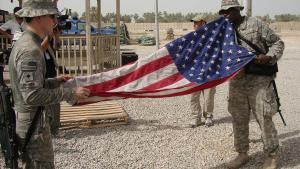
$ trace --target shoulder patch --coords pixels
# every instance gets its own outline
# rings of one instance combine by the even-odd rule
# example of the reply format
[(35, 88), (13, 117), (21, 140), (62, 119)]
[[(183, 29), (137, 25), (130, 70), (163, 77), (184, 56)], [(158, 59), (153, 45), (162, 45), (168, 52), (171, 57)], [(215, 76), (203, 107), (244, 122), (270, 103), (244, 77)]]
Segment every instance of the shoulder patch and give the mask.
[(21, 64), (21, 70), (24, 71), (36, 71), (37, 69), (37, 62), (35, 61), (23, 61)]

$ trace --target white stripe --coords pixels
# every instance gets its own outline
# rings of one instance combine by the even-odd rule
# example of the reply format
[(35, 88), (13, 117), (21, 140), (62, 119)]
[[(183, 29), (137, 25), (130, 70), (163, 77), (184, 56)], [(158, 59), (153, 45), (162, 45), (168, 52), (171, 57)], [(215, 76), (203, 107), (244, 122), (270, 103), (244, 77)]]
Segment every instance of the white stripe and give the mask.
[(184, 78), (184, 79), (181, 80), (175, 83), (170, 85), (163, 88), (161, 88), (161, 90), (168, 89), (177, 88), (183, 86), (184, 86), (191, 83), (191, 82)]
[(90, 102), (93, 103), (102, 101), (113, 100), (119, 100), (124, 99), (123, 97), (119, 97), (115, 96), (107, 97), (93, 96), (94, 97), (90, 97), (88, 98), (83, 100), (79, 100), (77, 103), (77, 104), (90, 103)]
[(198, 85), (193, 85), (191, 86), (185, 87), (177, 89), (172, 89), (164, 91), (153, 93), (137, 94), (134, 95), (139, 96), (144, 96), (142, 97), (151, 96), (161, 96), (173, 94), (182, 92), (188, 90), (189, 90), (197, 86)]
[[(144, 57), (140, 59), (138, 59), (138, 61), (132, 64), (121, 67), (117, 69), (106, 72), (104, 72), (88, 76), (79, 76), (75, 78), (77, 87), (94, 85), (97, 84), (117, 78), (128, 74), (133, 72), (139, 68), (153, 61), (165, 56), (169, 55), (169, 53), (166, 47), (161, 48), (161, 49), (146, 57)], [(75, 83), (71, 81), (67, 83)]]
[(130, 83), (113, 90), (109, 91), (110, 92), (131, 92), (139, 90), (148, 86), (152, 84), (162, 80), (168, 78), (168, 77), (178, 73), (178, 72), (177, 68), (175, 64), (171, 64), (167, 66), (155, 71), (140, 78)]

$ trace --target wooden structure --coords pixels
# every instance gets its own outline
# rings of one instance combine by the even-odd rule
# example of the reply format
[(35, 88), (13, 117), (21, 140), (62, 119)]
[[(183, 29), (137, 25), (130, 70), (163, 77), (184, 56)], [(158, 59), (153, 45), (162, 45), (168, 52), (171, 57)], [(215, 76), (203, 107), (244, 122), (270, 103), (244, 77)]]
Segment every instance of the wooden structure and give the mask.
[[(56, 57), (59, 65), (64, 67), (60, 73), (64, 74), (79, 75), (89, 75), (113, 69), (121, 65), (120, 46), (120, 0), (115, 0), (116, 4), (116, 35), (91, 35), (91, 17), (90, 13), (91, 8), (90, 4), (91, 0), (85, 0), (86, 26), (86, 35), (61, 36), (61, 40), (62, 48), (56, 52)], [(97, 24), (98, 28), (101, 28), (101, 0), (97, 0)], [(22, 0), (18, 0), (20, 7), (22, 4)], [(52, 0), (56, 5), (59, 0)]]
[(109, 127), (119, 125), (124, 125), (128, 124), (129, 117), (127, 113), (124, 111), (118, 103), (113, 101), (108, 101), (110, 102), (104, 102), (87, 105), (83, 106), (73, 107), (66, 104), (62, 104), (61, 111), (60, 120), (62, 129), (79, 128), (84, 128), (105, 127)]

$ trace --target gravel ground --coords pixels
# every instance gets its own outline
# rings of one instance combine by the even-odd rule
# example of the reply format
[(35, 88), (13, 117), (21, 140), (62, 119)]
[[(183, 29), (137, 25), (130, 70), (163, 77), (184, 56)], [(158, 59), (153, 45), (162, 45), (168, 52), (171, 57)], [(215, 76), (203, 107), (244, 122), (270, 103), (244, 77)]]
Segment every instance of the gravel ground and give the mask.
[[(222, 169), (227, 161), (234, 157), (231, 117), (227, 111), (227, 102), (226, 102), (228, 84), (218, 86), (215, 104), (215, 126), (208, 128), (201, 126), (195, 129), (191, 129), (186, 127), (189, 122), (189, 96), (163, 99), (133, 99), (120, 101), (120, 103), (129, 114), (131, 118), (129, 125), (110, 128), (92, 129), (81, 129), (62, 131), (59, 138), (54, 139), (56, 168), (63, 169), (135, 169)], [(297, 65), (300, 65), (300, 33), (297, 37), (293, 34), (285, 34), (283, 38), (286, 44), (286, 48), (284, 56), (280, 63), (280, 72), (277, 79), (282, 105), (282, 111), (289, 126), (284, 127), (278, 114), (274, 118), (279, 134), (281, 145), (281, 155), (280, 164), (281, 168), (296, 169), (300, 169), (300, 118), (297, 116), (300, 112), (300, 90), (299, 86), (300, 80)], [(262, 143), (260, 140), (260, 131), (256, 122), (252, 120), (250, 126), (250, 132), (251, 146), (250, 150), (251, 160), (244, 168), (249, 169), (259, 168), (263, 162)], [(138, 54), (147, 54), (155, 47), (148, 47), (126, 46), (126, 48), (131, 48), (136, 50)], [(3, 160), (0, 158), (0, 168), (3, 168)]]

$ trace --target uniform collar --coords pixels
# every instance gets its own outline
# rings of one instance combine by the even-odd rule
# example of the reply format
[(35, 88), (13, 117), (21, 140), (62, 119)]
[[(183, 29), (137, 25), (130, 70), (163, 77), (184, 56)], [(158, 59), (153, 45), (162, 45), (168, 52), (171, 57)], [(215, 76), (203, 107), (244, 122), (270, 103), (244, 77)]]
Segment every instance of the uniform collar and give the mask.
[(26, 32), (31, 35), (35, 41), (40, 42), (44, 41), (43, 40), (39, 35), (29, 30)]
[(243, 22), (239, 25), (238, 30), (242, 31), (247, 29), (247, 27), (248, 17), (246, 16), (244, 16), (244, 18)]

